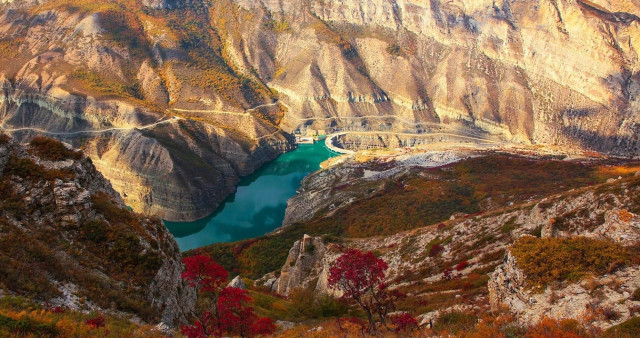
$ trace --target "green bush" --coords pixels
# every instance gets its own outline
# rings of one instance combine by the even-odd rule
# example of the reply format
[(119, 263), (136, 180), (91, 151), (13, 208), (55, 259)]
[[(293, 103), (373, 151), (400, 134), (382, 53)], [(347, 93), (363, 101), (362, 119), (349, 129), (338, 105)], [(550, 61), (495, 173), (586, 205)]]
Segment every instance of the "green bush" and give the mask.
[(613, 267), (628, 264), (632, 261), (633, 255), (631, 251), (615, 243), (603, 240), (580, 237), (572, 238), (538, 238), (526, 236), (517, 240), (511, 248), (511, 252), (515, 257), (519, 268), (523, 270), (527, 277), (531, 287), (538, 289), (544, 289), (548, 283), (555, 281), (576, 281), (588, 274), (604, 275)]
[(604, 337), (621, 338), (627, 338), (637, 337), (640, 332), (640, 317), (635, 316), (622, 323), (609, 328), (604, 333)]
[(40, 337), (54, 337), (58, 335), (58, 331), (54, 324), (38, 323), (28, 319), (23, 319), (17, 320), (0, 315), (0, 333), (4, 330), (12, 334), (23, 336), (29, 336), (34, 335)]
[(463, 331), (467, 331), (473, 329), (478, 321), (478, 319), (476, 315), (469, 313), (453, 311), (453, 312), (444, 313), (438, 318), (434, 326), (434, 331), (443, 331), (445, 330), (451, 334), (455, 334)]
[(334, 317), (339, 317), (345, 315), (349, 309), (345, 304), (332, 296), (321, 294), (317, 294), (314, 290), (298, 288), (292, 291), (289, 297), (293, 314), (298, 318), (303, 319), (312, 319)]
[(108, 231), (108, 224), (100, 219), (96, 219), (86, 222), (82, 225), (81, 229), (85, 237), (89, 240), (96, 243), (100, 243), (105, 241), (109, 238), (107, 237)]

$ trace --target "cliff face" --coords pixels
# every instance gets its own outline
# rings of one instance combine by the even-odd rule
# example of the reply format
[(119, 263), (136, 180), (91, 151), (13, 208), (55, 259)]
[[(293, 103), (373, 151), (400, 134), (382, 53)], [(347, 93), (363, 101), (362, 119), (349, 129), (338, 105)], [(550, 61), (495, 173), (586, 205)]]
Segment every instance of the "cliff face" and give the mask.
[[(489, 1), (425, 1), (403, 0), (343, 1), (147, 0), (135, 2), (117, 1), (70, 4), (63, 0), (3, 2), (0, 14), (0, 76), (2, 83), (0, 117), (5, 128), (28, 127), (59, 133), (54, 135), (82, 147), (133, 209), (173, 220), (202, 218), (231, 191), (238, 178), (292, 147), (284, 132), (308, 129), (407, 132), (432, 132), (498, 138), (507, 143), (553, 144), (623, 155), (639, 154), (638, 78), (638, 7), (634, 1), (583, 0)], [(142, 129), (166, 116), (180, 116), (183, 120)], [(84, 130), (99, 131), (116, 127), (118, 131), (68, 134)], [(388, 145), (414, 143), (389, 138)], [(14, 134), (26, 140), (25, 130)]]
[[(46, 1), (37, 5), (21, 2), (6, 5), (0, 12), (0, 34), (2, 38), (0, 77), (0, 117), (3, 127), (9, 129), (17, 139), (27, 140), (37, 133), (43, 132), (82, 148), (133, 210), (171, 220), (192, 220), (209, 215), (229, 193), (233, 192), (240, 176), (249, 174), (266, 162), (291, 149), (290, 139), (271, 121), (279, 109), (264, 90), (249, 80), (242, 83), (230, 68), (223, 65), (214, 70), (208, 69), (202, 55), (213, 51), (197, 51), (191, 56), (179, 47), (180, 40), (175, 37), (164, 44), (155, 44), (150, 32), (153, 28), (136, 17), (136, 9), (99, 3), (94, 7), (88, 6), (70, 7), (58, 1)], [(204, 20), (206, 15), (193, 14), (197, 9), (178, 9), (194, 5), (190, 2), (180, 6), (167, 7), (191, 13), (195, 20)], [(246, 110), (264, 103), (264, 108)], [(196, 58), (202, 64), (193, 67)]]
[(328, 288), (327, 281), (330, 266), (339, 255), (339, 251), (335, 245), (325, 245), (321, 237), (312, 237), (305, 234), (302, 239), (295, 242), (293, 246), (290, 250), (286, 261), (281, 270), (277, 273), (269, 274), (260, 279), (258, 283), (263, 285), (275, 293), (286, 296), (292, 291), (300, 288), (305, 289), (309, 288), (318, 293), (326, 293), (335, 294), (336, 292)]
[[(638, 153), (638, 116), (635, 101), (637, 94), (637, 47), (634, 42), (638, 34), (638, 6), (632, 1), (475, 1), (369, 1), (365, 4), (355, 1), (264, 1), (264, 14), (280, 25), (271, 39), (264, 38), (264, 31), (255, 25), (252, 31), (246, 31), (247, 24), (235, 27), (241, 32), (233, 42), (237, 45), (250, 44), (248, 59), (280, 94), (281, 101), (290, 107), (283, 126), (292, 129), (305, 122), (323, 128), (332, 126), (360, 130), (398, 129), (402, 130), (467, 129), (470, 125), (492, 133), (500, 134), (510, 141), (540, 143), (591, 148), (616, 153)], [(265, 62), (259, 46), (268, 40), (275, 57)], [(237, 1), (247, 11), (261, 11), (262, 4), (249, 1)], [(458, 127), (454, 121), (466, 121), (467, 127)]]
[(125, 209), (123, 201), (109, 183), (95, 168), (90, 159), (56, 141), (39, 139), (40, 143), (22, 145), (0, 133), (0, 244), (0, 286), (4, 294), (26, 296), (40, 301), (82, 310), (96, 310), (132, 314), (151, 322), (161, 321), (169, 325), (185, 321), (195, 302), (195, 293), (183, 283), (180, 275), (182, 270), (181, 255), (176, 243), (159, 219), (142, 217)]

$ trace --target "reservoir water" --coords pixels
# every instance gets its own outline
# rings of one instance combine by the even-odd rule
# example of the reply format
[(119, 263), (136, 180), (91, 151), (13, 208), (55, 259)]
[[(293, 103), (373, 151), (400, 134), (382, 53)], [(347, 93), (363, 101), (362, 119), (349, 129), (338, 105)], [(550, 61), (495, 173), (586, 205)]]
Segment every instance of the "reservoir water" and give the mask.
[(296, 150), (282, 155), (275, 160), (268, 163), (251, 175), (241, 179), (236, 192), (227, 198), (214, 213), (203, 219), (193, 222), (163, 222), (174, 236), (179, 246), (182, 251), (193, 249), (215, 243), (234, 241), (261, 236), (281, 226), (284, 217), (288, 199), (294, 196), (303, 178), (310, 173), (320, 169), (319, 164), (327, 159), (336, 155), (327, 149), (322, 141), (311, 145), (301, 144)]

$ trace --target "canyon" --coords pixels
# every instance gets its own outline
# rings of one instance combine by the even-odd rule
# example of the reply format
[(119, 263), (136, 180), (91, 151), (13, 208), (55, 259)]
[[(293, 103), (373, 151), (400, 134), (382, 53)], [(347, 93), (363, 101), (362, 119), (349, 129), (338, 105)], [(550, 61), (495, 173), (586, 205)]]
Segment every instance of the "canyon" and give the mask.
[[(39, 129), (83, 149), (133, 210), (175, 221), (196, 220), (208, 215), (233, 191), (240, 178), (295, 147), (292, 134), (312, 131), (386, 133), (390, 138), (396, 133), (434, 135), (468, 136), (516, 145), (547, 145), (628, 157), (638, 156), (639, 134), (637, 61), (638, 5), (633, 1), (584, 0), (492, 1), (368, 1), (365, 5), (354, 1), (214, 1), (99, 1), (93, 4), (75, 3), (64, 0), (3, 1), (0, 8), (0, 78), (2, 85), (0, 116), (3, 129), (35, 128), (11, 133), (18, 139), (27, 140)], [(144, 126), (174, 117), (181, 119), (144, 130)], [(367, 135), (352, 134), (350, 142), (366, 142)], [(391, 146), (417, 143), (401, 141), (382, 144)], [(106, 132), (88, 133), (111, 128), (123, 128)]]
[[(183, 258), (202, 254), (230, 273), (228, 282), (245, 290), (257, 315), (277, 320), (278, 333), (287, 336), (341, 336), (357, 323), (358, 312), (336, 299), (343, 295), (328, 282), (336, 259), (352, 248), (371, 253), (386, 264), (383, 289), (402, 294), (390, 310), (417, 318), (416, 335), (461, 335), (524, 336), (548, 325), (577, 336), (594, 337), (626, 329), (634, 336), (640, 328), (640, 77), (639, 73), (640, 3), (636, 0), (112, 0), (0, 0), (0, 335), (39, 333), (39, 324), (22, 333), (20, 324), (56, 323), (48, 329), (66, 333), (82, 327), (89, 337), (107, 317), (106, 334), (171, 335), (219, 298), (183, 281)], [(354, 315), (345, 332), (340, 320)]]

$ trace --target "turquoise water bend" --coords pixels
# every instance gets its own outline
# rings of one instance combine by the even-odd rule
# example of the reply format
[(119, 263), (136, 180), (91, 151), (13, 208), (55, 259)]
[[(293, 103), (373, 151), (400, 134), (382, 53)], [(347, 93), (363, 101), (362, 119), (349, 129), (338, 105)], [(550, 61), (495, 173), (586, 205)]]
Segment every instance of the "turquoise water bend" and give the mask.
[(320, 169), (319, 164), (325, 160), (336, 155), (328, 150), (322, 141), (311, 145), (299, 145), (298, 149), (282, 155), (275, 160), (268, 163), (251, 175), (241, 179), (236, 192), (227, 198), (214, 213), (203, 219), (193, 222), (163, 222), (174, 236), (179, 246), (182, 251), (193, 249), (215, 243), (234, 241), (261, 236), (281, 226), (284, 217), (288, 199), (294, 196), (303, 178), (310, 173)]

